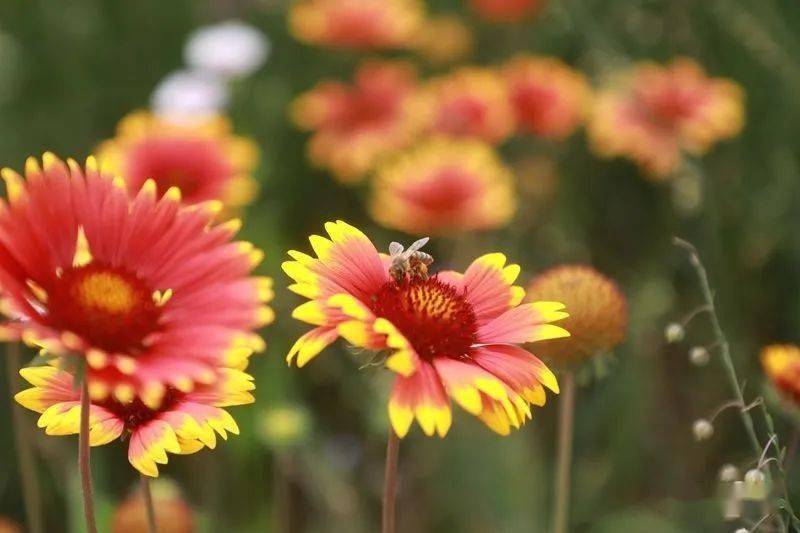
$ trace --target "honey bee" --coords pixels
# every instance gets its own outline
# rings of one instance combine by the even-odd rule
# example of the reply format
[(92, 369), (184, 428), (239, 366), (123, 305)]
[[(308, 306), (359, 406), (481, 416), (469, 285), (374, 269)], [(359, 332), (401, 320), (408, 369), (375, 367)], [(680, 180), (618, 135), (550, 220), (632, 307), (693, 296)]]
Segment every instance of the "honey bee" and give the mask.
[(403, 284), (407, 279), (421, 279), (423, 280), (428, 278), (428, 268), (434, 261), (432, 256), (419, 250), (430, 240), (426, 237), (413, 242), (406, 251), (399, 242), (392, 242), (389, 247), (389, 251), (392, 261), (389, 269), (389, 273), (398, 284)]

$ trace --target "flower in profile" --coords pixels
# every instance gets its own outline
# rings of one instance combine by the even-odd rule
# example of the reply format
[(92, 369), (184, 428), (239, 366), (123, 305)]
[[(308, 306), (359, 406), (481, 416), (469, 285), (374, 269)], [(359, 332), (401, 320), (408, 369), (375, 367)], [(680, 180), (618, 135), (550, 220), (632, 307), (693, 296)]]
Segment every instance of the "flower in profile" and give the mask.
[(555, 58), (528, 56), (520, 56), (510, 62), (504, 70), (508, 86), (509, 94), (519, 128), (523, 131), (544, 137), (562, 139), (571, 134), (583, 120), (590, 94), (588, 83), (583, 75)]
[(93, 400), (128, 403), (139, 397), (148, 407), (157, 408), (173, 389), (189, 393), (199, 384), (213, 384), (218, 366), (243, 368), (252, 352), (264, 349), (264, 341), (253, 331), (271, 321), (274, 313), (264, 304), (272, 298), (271, 279), (250, 276), (263, 254), (248, 243), (232, 241), (241, 223), (237, 220), (215, 225), (219, 202), (184, 206), (175, 187), (158, 198), (155, 183), (149, 179), (133, 197), (123, 181), (100, 171), (93, 157), (88, 159), (85, 172), (71, 159), (65, 164), (51, 154), (45, 154), (43, 169), (33, 157), (27, 160), (24, 178), (9, 168), (1, 170), (9, 199), (0, 202), (0, 288), (4, 297), (2, 310), (9, 318), (4, 330), (15, 332), (26, 342), (54, 356), (75, 357), (86, 361), (89, 392)]
[(302, 367), (340, 336), (356, 347), (389, 353), (384, 364), (397, 375), (388, 408), (391, 424), (397, 436), (405, 436), (415, 418), (426, 435), (446, 435), (451, 424), (450, 398), (500, 434), (509, 434), (511, 427), (519, 428), (531, 415), (531, 405), (542, 406), (545, 402), (545, 387), (558, 393), (558, 385), (552, 371), (518, 344), (568, 336), (567, 330), (550, 323), (567, 317), (563, 304), (552, 302), (521, 303), (525, 291), (513, 284), (521, 269), (516, 265), (506, 265), (506, 256), (495, 252), (476, 259), (463, 274), (447, 270), (429, 277), (427, 269), (433, 258), (415, 251), (425, 240), (418, 241), (406, 252), (395, 242), (390, 247), (391, 257), (379, 253), (364, 233), (340, 220), (325, 224), (330, 238), (314, 235), (309, 238), (317, 257), (290, 250), (291, 261), (284, 263), (283, 270), (296, 281), (289, 289), (310, 300), (295, 309), (292, 317), (316, 326), (297, 340), (286, 359)]
[(229, 98), (228, 90), (222, 79), (212, 73), (186, 70), (180, 70), (172, 73), (165, 77), (156, 87), (151, 96), (150, 105), (154, 113), (174, 121), (184, 121), (191, 122), (199, 116), (205, 116), (219, 113), (227, 106)]
[(560, 366), (567, 366), (609, 351), (624, 339), (628, 321), (627, 304), (626, 299), (615, 283), (591, 267), (583, 265), (563, 265), (548, 270), (535, 277), (531, 282), (528, 289), (528, 300), (556, 300), (564, 303), (570, 315), (562, 324), (571, 334), (569, 338), (559, 342), (543, 342), (537, 345), (537, 354)]
[(495, 228), (506, 224), (514, 214), (516, 204), (513, 189), (513, 177), (491, 146), (477, 140), (439, 137), (428, 139), (379, 168), (374, 179), (370, 210), (373, 218), (384, 226), (414, 234), (438, 234)]
[(199, 28), (190, 34), (184, 49), (185, 62), (194, 69), (210, 72), (223, 77), (237, 77), (249, 75), (263, 65), (269, 52), (269, 43), (263, 33), (254, 27), (235, 20), (231, 20)]
[(435, 133), (452, 136), (477, 138), (493, 144), (503, 141), (512, 133), (515, 126), (514, 113), (510, 103), (508, 89), (504, 79), (500, 74), (490, 69), (474, 67), (463, 67), (450, 73), (431, 80), (424, 91), (426, 110), (430, 130)]
[(98, 148), (97, 157), (104, 170), (123, 177), (132, 191), (138, 191), (148, 178), (154, 180), (159, 194), (163, 194), (172, 187), (180, 189), (183, 201), (190, 204), (211, 200), (219, 200), (228, 208), (234, 209), (248, 204), (255, 196), (259, 187), (251, 175), (258, 161), (259, 149), (251, 139), (233, 135), (228, 120), (220, 116), (208, 116), (189, 122), (172, 121), (140, 110), (125, 117), (118, 124), (116, 137), (103, 142)]
[(414, 50), (432, 64), (447, 64), (463, 59), (471, 53), (474, 47), (474, 37), (468, 25), (460, 17), (449, 15), (441, 15), (426, 19), (416, 34), (411, 46)]
[(741, 88), (730, 80), (707, 77), (702, 68), (690, 59), (680, 58), (665, 66), (649, 63), (639, 64), (598, 94), (594, 103), (588, 130), (591, 143), (595, 152), (604, 157), (624, 156), (631, 159), (641, 166), (653, 179), (665, 179), (680, 166), (684, 153), (701, 154), (706, 152), (719, 140), (729, 138), (738, 134), (743, 124), (743, 96)]
[(786, 344), (777, 344), (765, 347), (761, 353), (761, 362), (767, 376), (775, 388), (787, 399), (795, 405), (800, 404), (800, 348), (794, 345)]
[(411, 65), (403, 62), (368, 61), (360, 65), (356, 73), (353, 85), (329, 81), (320, 83), (314, 88), (298, 97), (292, 105), (292, 116), (296, 124), (302, 128), (314, 131), (309, 143), (309, 155), (314, 165), (331, 170), (338, 179), (348, 183), (358, 181), (384, 157), (410, 145), (420, 128), (416, 73)]
[(339, 48), (348, 48), (362, 50), (404, 48), (410, 43), (424, 18), (424, 5), (418, 0), (303, 0), (292, 6), (289, 12), (289, 26), (295, 38), (309, 44)]
[(515, 22), (527, 17), (537, 14), (545, 6), (545, 0), (470, 0), (471, 7), (483, 18), (492, 22)]
[[(159, 533), (194, 533), (196, 529), (196, 523), (192, 509), (185, 501), (180, 490), (174, 482), (161, 478), (151, 483), (153, 502)], [(111, 533), (140, 533), (148, 530), (146, 505), (141, 490), (133, 490), (128, 497), (117, 506), (111, 520)]]
[[(158, 465), (168, 463), (167, 452), (175, 454), (192, 454), (206, 447), (213, 449), (217, 443), (217, 435), (226, 440), (228, 433), (238, 434), (239, 430), (235, 420), (222, 408), (247, 404), (254, 402), (251, 392), (255, 387), (250, 376), (239, 370), (219, 368), (211, 385), (199, 385), (189, 393), (169, 386), (159, 407), (153, 409), (136, 397), (125, 401), (112, 397), (92, 401), (89, 416), (89, 446), (99, 446), (121, 439), (128, 442), (128, 458), (131, 465), (145, 476), (158, 477)], [(78, 435), (80, 415), (80, 388), (76, 386), (73, 375), (55, 366), (24, 367), (20, 373), (33, 387), (18, 393), (14, 398), (24, 407), (41, 414), (37, 424), (50, 436)]]

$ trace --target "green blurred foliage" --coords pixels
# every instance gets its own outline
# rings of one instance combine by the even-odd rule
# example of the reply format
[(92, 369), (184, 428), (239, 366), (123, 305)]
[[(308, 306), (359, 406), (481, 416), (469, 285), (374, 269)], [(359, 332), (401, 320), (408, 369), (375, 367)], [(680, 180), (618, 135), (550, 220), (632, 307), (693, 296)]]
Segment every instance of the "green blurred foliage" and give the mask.
[[(713, 440), (699, 445), (692, 440), (691, 423), (731, 397), (716, 357), (705, 369), (690, 366), (687, 355), (691, 345), (711, 342), (711, 332), (702, 318), (691, 325), (685, 343), (664, 345), (662, 328), (702, 302), (684, 255), (669, 244), (674, 234), (695, 242), (708, 264), (725, 325), (750, 398), (760, 393), (762, 379), (755, 354), (765, 342), (800, 340), (800, 241), (797, 229), (799, 171), (800, 7), (795, 0), (552, 0), (537, 20), (504, 27), (482, 23), (456, 0), (429, 1), (431, 11), (462, 11), (478, 33), (474, 63), (495, 64), (521, 50), (559, 56), (598, 82), (627, 61), (694, 56), (713, 75), (735, 79), (747, 93), (747, 126), (740, 138), (719, 145), (702, 161), (693, 161), (686, 176), (660, 186), (647, 181), (626, 161), (600, 161), (589, 153), (582, 132), (559, 146), (524, 138), (503, 148), (510, 163), (533, 154), (557, 160), (558, 178), (556, 196), (534, 212), (523, 205), (519, 219), (505, 231), (434, 242), (438, 262), (461, 269), (475, 252), (501, 250), (523, 265), (523, 282), (543, 267), (570, 261), (590, 262), (620, 283), (630, 302), (631, 322), (628, 340), (618, 349), (608, 377), (579, 390), (572, 520), (575, 532), (726, 532), (715, 497), (717, 469), (727, 461), (745, 465), (752, 460), (738, 419), (731, 413), (720, 417)], [(264, 332), (270, 348), (252, 363), (259, 394), (256, 406), (233, 409), (243, 433), (212, 452), (173, 458), (163, 471), (178, 481), (209, 531), (375, 532), (378, 523), (389, 376), (383, 371), (357, 371), (365, 356), (334, 347), (301, 372), (285, 367), (284, 354), (303, 328), (288, 317), (299, 299), (288, 293), (279, 266), (288, 248), (306, 249), (305, 236), (320, 231), (324, 221), (342, 217), (362, 227), (380, 243), (403, 237), (374, 227), (365, 214), (363, 188), (342, 188), (324, 173), (310, 168), (303, 153), (306, 137), (287, 122), (286, 107), (293, 97), (326, 76), (347, 79), (362, 55), (301, 46), (287, 34), (284, 3), (278, 0), (224, 1), (3, 0), (0, 4), (0, 163), (20, 169), (26, 156), (49, 150), (81, 159), (131, 110), (146, 106), (155, 83), (182, 64), (182, 44), (193, 27), (232, 16), (261, 27), (273, 43), (272, 57), (260, 72), (235, 84), (231, 114), (238, 132), (254, 137), (264, 150), (261, 199), (246, 212), (244, 235), (268, 252), (262, 272), (276, 277), (278, 321)], [(526, 427), (508, 438), (497, 437), (467, 415), (457, 413), (452, 431), (443, 442), (414, 433), (402, 444), (399, 531), (520, 533), (546, 531), (552, 494), (554, 401)], [(38, 432), (35, 439), (50, 531), (82, 531), (74, 461), (75, 438), (46, 438)], [(93, 457), (101, 524), (136, 480), (121, 445), (95, 450)], [(270, 446), (262, 439), (261, 414), (273, 405), (297, 404), (308, 417), (308, 436), (291, 446)], [(0, 514), (22, 520), (21, 499), (10, 430), (0, 432)], [(681, 194), (688, 181), (703, 193), (700, 207), (687, 210)], [(794, 423), (779, 415), (779, 428), (787, 442)], [(0, 419), (10, 428), (9, 403), (2, 401)], [(794, 470), (789, 476), (796, 497), (800, 491)], [(25, 413), (33, 429), (36, 416)]]

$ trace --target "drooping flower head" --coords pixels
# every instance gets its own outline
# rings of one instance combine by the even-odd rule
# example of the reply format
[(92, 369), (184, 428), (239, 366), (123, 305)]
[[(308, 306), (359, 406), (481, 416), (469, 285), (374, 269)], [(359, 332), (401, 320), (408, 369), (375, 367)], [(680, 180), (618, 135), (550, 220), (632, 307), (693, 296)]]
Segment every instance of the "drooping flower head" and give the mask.
[(800, 348), (794, 345), (787, 344), (779, 345), (766, 346), (761, 353), (761, 362), (767, 376), (775, 388), (788, 400), (795, 406), (800, 406)]
[(523, 131), (544, 137), (562, 139), (570, 135), (583, 120), (589, 99), (589, 88), (585, 77), (556, 58), (528, 56), (520, 56), (509, 63), (504, 70), (508, 86), (509, 94), (519, 128)]
[(417, 32), (411, 46), (414, 50), (432, 64), (447, 64), (463, 59), (471, 53), (474, 47), (474, 37), (468, 25), (460, 17), (449, 15), (441, 15), (427, 18)]
[[(226, 440), (228, 433), (238, 434), (239, 430), (235, 421), (223, 407), (247, 404), (254, 402), (251, 392), (255, 387), (250, 376), (238, 370), (217, 368), (213, 385), (199, 385), (189, 393), (169, 386), (159, 408), (151, 408), (137, 398), (124, 401), (111, 397), (92, 401), (90, 409), (89, 432), (90, 446), (99, 446), (121, 439), (128, 442), (128, 457), (130, 464), (143, 474), (152, 477), (158, 476), (158, 465), (168, 463), (167, 452), (175, 454), (192, 454), (206, 447), (213, 449), (217, 445), (217, 434)], [(23, 368), (20, 373), (33, 387), (18, 393), (15, 398), (23, 406), (41, 414), (37, 424), (50, 436), (78, 435), (81, 408), (80, 387), (75, 385), (73, 375), (52, 365)]]
[(186, 122), (167, 119), (142, 111), (133, 113), (120, 120), (115, 138), (103, 142), (98, 149), (97, 155), (103, 170), (124, 177), (132, 191), (138, 191), (149, 178), (155, 182), (159, 194), (163, 194), (172, 186), (180, 189), (184, 202), (192, 204), (209, 200), (221, 200), (226, 207), (235, 208), (250, 203), (257, 191), (257, 182), (250, 176), (258, 161), (259, 153), (257, 146), (252, 140), (232, 134), (229, 122), (221, 116), (204, 117)]
[(215, 115), (222, 112), (229, 103), (229, 92), (226, 84), (223, 79), (216, 75), (205, 71), (185, 70), (180, 70), (168, 74), (155, 88), (150, 99), (150, 106), (154, 113), (169, 120), (191, 122), (198, 117)]
[(264, 34), (255, 27), (236, 20), (230, 20), (196, 29), (189, 37), (184, 48), (184, 58), (191, 68), (210, 73), (226, 78), (246, 76), (260, 68), (267, 59), (270, 49), (269, 42)]
[(680, 166), (684, 152), (699, 154), (705, 153), (717, 141), (738, 135), (743, 123), (743, 95), (740, 87), (729, 80), (707, 77), (700, 66), (690, 59), (680, 58), (665, 66), (649, 63), (640, 64), (600, 92), (594, 103), (589, 129), (593, 149), (600, 155), (606, 157), (622, 156), (635, 160), (652, 178), (663, 179)]
[(289, 13), (289, 23), (292, 34), (299, 40), (313, 45), (364, 50), (403, 48), (409, 44), (424, 17), (423, 4), (418, 0), (304, 0), (291, 7)]
[(416, 73), (409, 63), (370, 61), (359, 66), (353, 86), (331, 81), (321, 83), (294, 101), (292, 109), (293, 120), (302, 128), (314, 131), (309, 146), (309, 155), (314, 165), (329, 169), (343, 182), (359, 181), (382, 157), (411, 144), (420, 128)]
[(545, 0), (470, 0), (471, 7), (483, 18), (491, 22), (516, 22), (526, 17), (535, 15), (545, 6)]
[(416, 418), (425, 434), (445, 436), (451, 424), (450, 398), (501, 435), (509, 433), (512, 427), (518, 428), (531, 416), (531, 405), (545, 404), (545, 387), (558, 393), (556, 378), (542, 362), (517, 344), (567, 336), (566, 330), (549, 323), (567, 317), (562, 304), (548, 301), (520, 305), (525, 290), (512, 284), (521, 270), (518, 265), (507, 265), (505, 256), (496, 252), (476, 259), (463, 274), (447, 270), (429, 277), (427, 269), (431, 258), (393, 243), (391, 256), (380, 254), (364, 233), (340, 220), (325, 224), (330, 238), (314, 235), (309, 238), (317, 258), (295, 251), (288, 252), (293, 259), (283, 264), (284, 271), (297, 282), (289, 288), (310, 300), (294, 309), (293, 317), (316, 326), (295, 342), (286, 359), (302, 367), (340, 336), (356, 347), (387, 352), (386, 366), (397, 374), (389, 405), (389, 418), (396, 434), (403, 438)]
[(492, 69), (473, 67), (464, 67), (429, 81), (424, 91), (424, 100), (427, 107), (425, 114), (429, 122), (428, 128), (434, 133), (451, 136), (477, 138), (493, 144), (503, 141), (512, 133), (515, 126), (514, 113), (509, 100), (508, 88), (503, 77)]
[(559, 342), (546, 341), (537, 345), (537, 354), (560, 366), (568, 366), (594, 356), (604, 354), (620, 343), (624, 338), (628, 322), (627, 301), (615, 283), (591, 267), (583, 265), (562, 265), (544, 272), (534, 278), (529, 285), (527, 299), (531, 301), (538, 300), (556, 300), (564, 303), (571, 315), (561, 324), (570, 332), (570, 337)]
[(68, 166), (51, 154), (45, 154), (43, 170), (33, 157), (26, 162), (25, 179), (10, 169), (2, 169), (9, 200), (0, 202), (0, 286), (4, 300), (2, 310), (10, 320), (4, 328), (52, 355), (80, 357), (88, 363), (87, 376), (91, 399), (102, 402), (111, 396), (124, 403), (139, 397), (147, 406), (158, 407), (172, 389), (190, 392), (199, 383), (214, 383), (217, 366), (243, 367), (252, 351), (263, 349), (264, 342), (252, 331), (272, 320), (272, 311), (263, 304), (272, 298), (271, 279), (250, 276), (263, 254), (248, 243), (232, 241), (240, 223), (236, 220), (221, 224), (213, 223), (220, 206), (217, 202), (183, 206), (177, 188), (170, 189), (159, 199), (154, 181), (149, 181), (132, 197), (125, 182), (99, 171), (93, 158), (88, 159), (85, 172), (71, 159)]
[[(180, 490), (175, 483), (162, 477), (151, 483), (151, 490), (156, 520), (160, 533), (195, 533), (197, 529), (193, 511), (182, 495)], [(148, 530), (146, 503), (142, 494), (137, 485), (136, 489), (131, 491), (128, 497), (117, 506), (112, 516), (110, 529), (111, 533), (140, 533)]]
[(492, 148), (481, 141), (470, 139), (453, 139), (440, 137), (422, 141), (418, 146), (400, 155), (380, 168), (375, 177), (370, 210), (373, 218), (384, 226), (415, 234), (434, 234), (496, 228), (508, 222), (515, 210), (512, 175)]

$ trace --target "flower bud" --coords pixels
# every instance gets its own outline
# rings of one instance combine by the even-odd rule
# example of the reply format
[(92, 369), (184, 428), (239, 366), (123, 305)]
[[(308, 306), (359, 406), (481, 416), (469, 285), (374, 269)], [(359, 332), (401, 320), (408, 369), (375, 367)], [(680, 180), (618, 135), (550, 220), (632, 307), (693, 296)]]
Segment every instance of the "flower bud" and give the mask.
[(739, 469), (735, 466), (731, 464), (726, 464), (721, 467), (719, 474), (719, 481), (726, 483), (731, 483), (738, 480), (740, 476)]
[(703, 441), (710, 439), (714, 432), (714, 428), (710, 421), (706, 419), (699, 419), (694, 422), (692, 429), (695, 438), (698, 442)]
[(704, 366), (709, 363), (710, 358), (710, 354), (706, 348), (701, 346), (697, 346), (690, 349), (689, 356), (690, 362), (694, 365), (700, 367)]
[(685, 329), (681, 324), (677, 323), (671, 323), (666, 326), (664, 333), (665, 338), (668, 343), (675, 343), (679, 342), (683, 340), (685, 336)]
[(751, 469), (745, 474), (744, 481), (745, 492), (744, 493), (744, 498), (751, 500), (762, 501), (766, 499), (767, 495), (767, 488), (766, 477), (763, 471), (759, 469)]
[(750, 533), (750, 531), (748, 529), (744, 528), (737, 528), (734, 533)]

